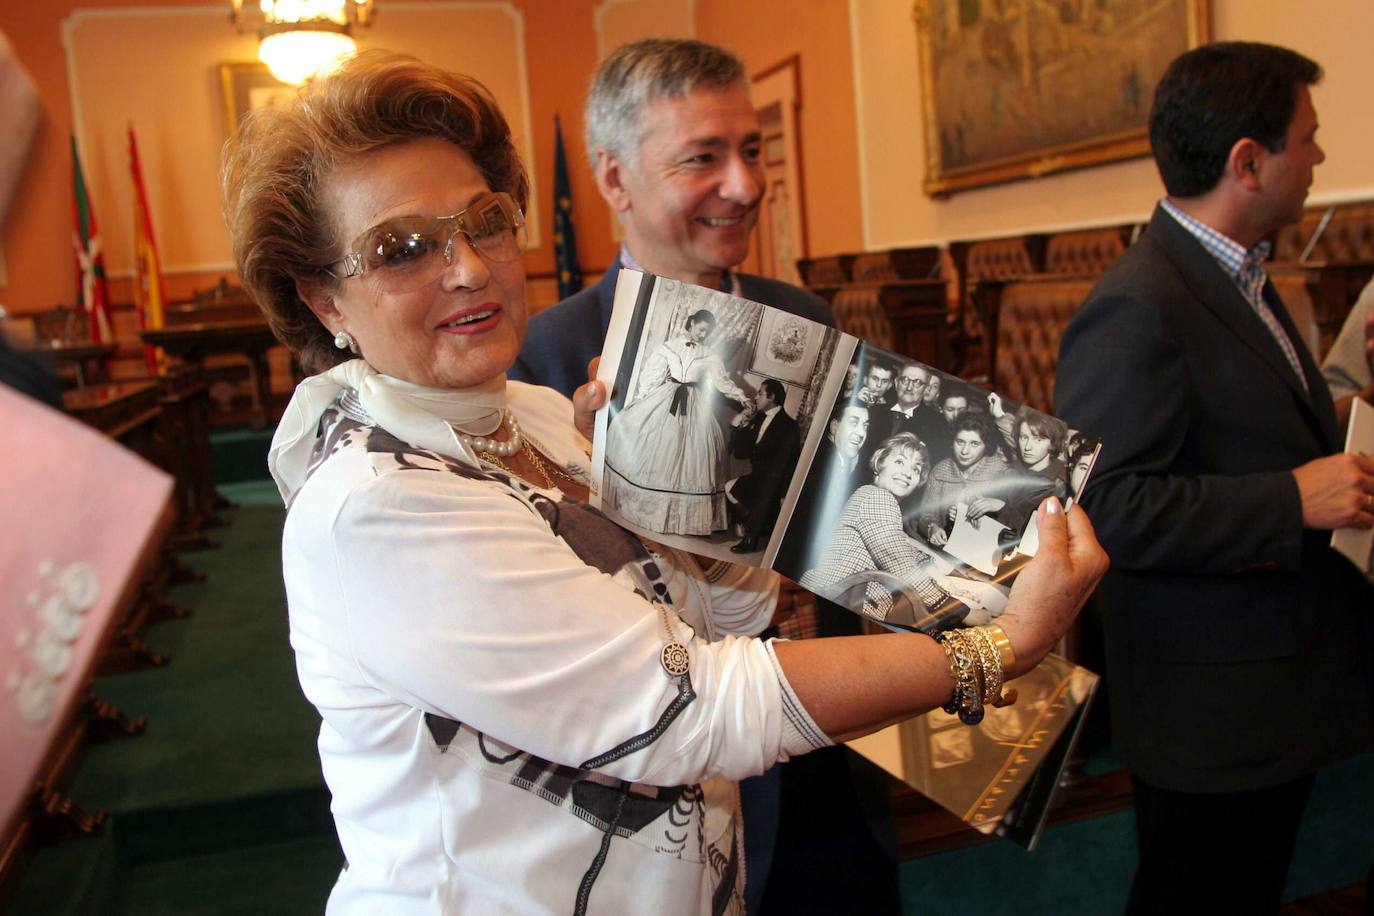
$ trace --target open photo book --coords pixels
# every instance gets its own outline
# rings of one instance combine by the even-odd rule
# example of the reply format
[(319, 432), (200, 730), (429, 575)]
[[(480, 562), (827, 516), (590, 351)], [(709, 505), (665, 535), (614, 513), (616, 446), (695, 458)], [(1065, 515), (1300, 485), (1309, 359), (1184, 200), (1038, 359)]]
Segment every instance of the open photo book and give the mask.
[(1053, 417), (837, 330), (724, 292), (622, 269), (599, 375), (611, 396), (598, 416), (593, 461), (594, 503), (613, 520), (655, 541), (703, 556), (775, 569), (818, 595), (894, 628), (928, 631), (987, 622), (1002, 612), (1013, 577), (1036, 551), (1035, 509), (1050, 494), (1070, 503), (1086, 483), (1099, 448), (1099, 441)]
[[(621, 270), (598, 376), (611, 395), (598, 415), (593, 455), (593, 503), (612, 519), (649, 539), (702, 556), (774, 569), (814, 593), (888, 628), (930, 632), (994, 621), (1005, 607), (1012, 580), (1036, 550), (1035, 509), (1050, 494), (1071, 503), (1085, 485), (1100, 446), (1095, 438), (1050, 416), (824, 325), (724, 292), (632, 270)], [(1057, 658), (1016, 706), (990, 710), (982, 728), (990, 742), (948, 725), (958, 719), (939, 710), (899, 727), (898, 754), (877, 762), (980, 829), (1010, 831), (1029, 843), (1037, 835), (1062, 764), (1094, 689), (1097, 676)], [(1038, 771), (1049, 784), (1029, 811), (1021, 808), (1034, 793), (1022, 792)], [(1040, 765), (1058, 760), (1047, 778)]]

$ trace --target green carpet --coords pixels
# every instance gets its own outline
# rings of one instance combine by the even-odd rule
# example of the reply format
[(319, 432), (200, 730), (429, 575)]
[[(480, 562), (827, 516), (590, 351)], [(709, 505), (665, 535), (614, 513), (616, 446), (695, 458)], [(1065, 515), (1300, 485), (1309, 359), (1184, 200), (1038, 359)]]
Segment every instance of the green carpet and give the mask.
[[(900, 874), (906, 913), (938, 912), (943, 916), (1044, 913), (1117, 914), (1123, 912), (1135, 864), (1134, 816), (1128, 810), (1048, 829), (1034, 853), (1004, 841), (930, 856), (904, 863)], [(1366, 755), (1320, 773), (1301, 830), (1284, 900), (1295, 900), (1362, 882), (1374, 856), (1374, 834), (1363, 814), (1374, 795), (1374, 758)]]
[(215, 481), (220, 484), (260, 480), (266, 476), (267, 456), (273, 429), (257, 430), (247, 427), (225, 427), (212, 430), (210, 436)]

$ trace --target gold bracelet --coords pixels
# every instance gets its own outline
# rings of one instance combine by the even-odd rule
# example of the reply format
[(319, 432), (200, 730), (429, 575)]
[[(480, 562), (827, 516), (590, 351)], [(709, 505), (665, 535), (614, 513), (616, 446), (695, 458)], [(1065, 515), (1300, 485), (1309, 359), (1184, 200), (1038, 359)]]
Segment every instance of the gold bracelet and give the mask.
[[(984, 704), (999, 708), (1014, 704), (1018, 696), (1016, 689), (1002, 690), (1005, 680), (1005, 660), (1010, 651), (1009, 642), (1001, 628), (994, 625), (987, 625), (973, 628), (971, 632), (975, 633), (985, 649), (984, 657), (992, 674), (985, 677), (986, 692), (982, 696)], [(1005, 652), (1001, 651), (997, 634), (1001, 634), (1001, 639), (1007, 648)]]
[(989, 624), (982, 627), (991, 639), (999, 653), (1001, 666), (1004, 671), (1011, 669), (1015, 666), (1015, 655), (1009, 638), (1005, 632), (999, 625)]
[(993, 699), (999, 696), (1003, 678), (998, 652), (991, 639), (982, 627), (974, 627), (963, 631), (977, 650), (983, 673), (981, 700), (985, 705), (991, 703)]

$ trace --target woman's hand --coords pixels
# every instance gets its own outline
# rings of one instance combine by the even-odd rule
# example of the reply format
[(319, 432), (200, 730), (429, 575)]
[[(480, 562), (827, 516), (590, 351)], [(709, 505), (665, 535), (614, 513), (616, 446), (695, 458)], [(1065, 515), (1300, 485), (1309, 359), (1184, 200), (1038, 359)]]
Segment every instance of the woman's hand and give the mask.
[(1006, 414), (1000, 396), (994, 392), (990, 392), (987, 397), (987, 401), (990, 415), (995, 419), (1000, 419)]
[(931, 524), (928, 529), (928, 542), (934, 546), (942, 546), (947, 543), (948, 537), (946, 533), (939, 525)]
[(986, 515), (1000, 511), (1006, 504), (1005, 500), (989, 497), (979, 497), (969, 502), (965, 517), (972, 523)]
[(588, 365), (588, 382), (576, 389), (572, 398), (574, 409), (574, 425), (590, 443), (594, 436), (596, 411), (605, 405), (607, 398), (605, 387), (602, 383), (596, 380), (600, 360), (599, 356), (593, 358)]
[(1015, 579), (1007, 607), (998, 620), (1010, 639), (1016, 658), (1015, 670), (1007, 673), (1008, 678), (1024, 674), (1036, 665), (1065, 633), (1108, 567), (1109, 559), (1097, 540), (1087, 514), (1076, 504), (1066, 515), (1058, 498), (1050, 497), (1036, 511), (1040, 542), (1036, 555)]

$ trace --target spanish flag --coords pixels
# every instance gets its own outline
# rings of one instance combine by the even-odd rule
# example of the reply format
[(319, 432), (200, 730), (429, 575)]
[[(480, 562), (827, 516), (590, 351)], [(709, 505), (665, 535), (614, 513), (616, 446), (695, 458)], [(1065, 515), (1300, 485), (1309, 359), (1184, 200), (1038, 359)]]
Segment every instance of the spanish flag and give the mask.
[[(140, 325), (142, 329), (155, 329), (163, 327), (165, 323), (161, 272), (133, 128), (131, 124), (128, 129), (129, 152), (134, 202), (134, 257), (135, 275), (133, 287), (134, 300)], [(165, 368), (166, 357), (160, 348), (145, 343), (143, 350), (149, 373), (157, 375)]]
[(91, 206), (74, 136), (71, 136), (71, 146), (73, 177), (73, 245), (77, 261), (80, 304), (88, 316), (91, 340), (96, 343), (114, 342), (114, 335), (110, 317), (108, 289), (101, 242), (95, 214)]

